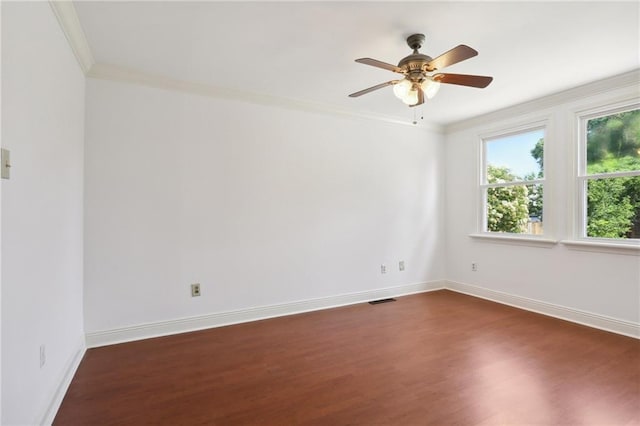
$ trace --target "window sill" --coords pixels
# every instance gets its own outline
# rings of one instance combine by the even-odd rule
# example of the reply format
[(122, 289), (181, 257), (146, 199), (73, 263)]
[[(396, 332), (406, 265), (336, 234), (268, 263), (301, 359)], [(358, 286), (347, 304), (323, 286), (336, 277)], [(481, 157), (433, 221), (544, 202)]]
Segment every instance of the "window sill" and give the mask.
[(472, 238), (482, 240), (486, 240), (489, 242), (516, 245), (549, 248), (555, 246), (558, 242), (557, 240), (546, 238), (513, 234), (476, 233), (468, 235)]
[(640, 243), (620, 243), (596, 240), (562, 240), (561, 243), (570, 249), (583, 251), (618, 254), (640, 256)]

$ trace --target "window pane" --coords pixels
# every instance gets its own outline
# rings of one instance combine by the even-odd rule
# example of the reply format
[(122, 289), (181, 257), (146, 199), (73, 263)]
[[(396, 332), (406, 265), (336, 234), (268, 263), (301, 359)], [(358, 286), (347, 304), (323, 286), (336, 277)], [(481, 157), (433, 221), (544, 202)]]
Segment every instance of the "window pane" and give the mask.
[(543, 178), (543, 146), (544, 128), (532, 131), (488, 140), (485, 145), (486, 153), (486, 169), (487, 183), (522, 181)]
[(539, 235), (543, 234), (542, 199), (543, 187), (540, 183), (536, 185), (512, 185), (505, 187), (487, 188), (487, 232), (502, 232)]
[(589, 180), (587, 186), (587, 236), (592, 237), (624, 239), (633, 238), (640, 238), (640, 176), (629, 177), (594, 179)]
[(587, 123), (587, 174), (640, 170), (640, 110), (629, 111), (591, 119)]

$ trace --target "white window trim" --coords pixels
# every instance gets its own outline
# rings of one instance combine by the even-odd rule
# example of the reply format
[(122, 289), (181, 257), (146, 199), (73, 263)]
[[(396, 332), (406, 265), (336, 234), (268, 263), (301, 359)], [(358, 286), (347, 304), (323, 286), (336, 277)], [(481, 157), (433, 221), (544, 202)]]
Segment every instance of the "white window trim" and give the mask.
[(599, 238), (586, 236), (586, 213), (587, 205), (585, 184), (588, 180), (601, 177), (612, 178), (616, 177), (637, 176), (638, 172), (620, 172), (586, 175), (586, 122), (590, 119), (640, 108), (640, 102), (637, 97), (618, 102), (604, 104), (594, 108), (583, 109), (573, 112), (569, 118), (572, 125), (571, 139), (573, 143), (572, 158), (574, 159), (573, 163), (571, 180), (573, 193), (573, 217), (571, 229), (571, 238), (562, 240), (561, 243), (571, 249), (585, 251), (601, 252), (619, 254), (636, 255), (640, 256), (640, 241), (619, 239)]
[[(558, 241), (551, 237), (553, 227), (545, 222), (544, 236), (527, 234), (505, 233), (499, 233), (487, 231), (486, 189), (490, 187), (497, 187), (519, 185), (544, 184), (543, 201), (544, 217), (548, 219), (551, 209), (548, 208), (552, 193), (548, 189), (548, 167), (545, 167), (544, 178), (527, 181), (520, 181), (491, 184), (486, 183), (486, 144), (489, 140), (542, 129), (544, 133), (545, 146), (549, 140), (550, 116), (544, 116), (543, 118), (533, 119), (514, 126), (507, 126), (479, 134), (478, 153), (476, 165), (480, 166), (477, 175), (478, 198), (476, 205), (478, 210), (476, 232), (468, 235), (474, 239), (500, 243), (541, 247), (550, 247), (556, 245)], [(548, 164), (547, 149), (543, 153), (544, 165)]]
[(485, 232), (480, 233), (475, 233), (469, 234), (469, 237), (479, 240), (484, 240), (497, 243), (516, 245), (521, 245), (539, 247), (545, 247), (549, 248), (555, 246), (558, 242), (558, 240), (543, 237), (535, 235), (507, 233)]
[(640, 256), (640, 242), (631, 241), (626, 243), (611, 242), (616, 240), (604, 239), (597, 239), (592, 237), (588, 240), (584, 239), (565, 240), (559, 241), (564, 245), (573, 250), (618, 254)]

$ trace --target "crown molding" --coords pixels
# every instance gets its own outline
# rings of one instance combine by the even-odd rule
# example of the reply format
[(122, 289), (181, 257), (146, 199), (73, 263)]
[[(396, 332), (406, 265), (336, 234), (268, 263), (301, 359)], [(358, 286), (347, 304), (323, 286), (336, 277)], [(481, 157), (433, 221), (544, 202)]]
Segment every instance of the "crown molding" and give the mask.
[(264, 94), (220, 87), (207, 84), (181, 80), (114, 65), (102, 63), (95, 63), (87, 73), (87, 77), (98, 79), (127, 83), (168, 90), (176, 91), (215, 98), (240, 101), (268, 106), (274, 106), (293, 110), (327, 114), (337, 116), (371, 120), (414, 127), (421, 130), (439, 133), (443, 131), (442, 126), (426, 123), (422, 123), (415, 125), (408, 120), (372, 113), (361, 113), (331, 105), (304, 101)]
[(361, 113), (327, 104), (323, 104), (291, 99), (270, 95), (223, 88), (201, 83), (184, 81), (108, 64), (96, 63), (78, 17), (72, 0), (49, 0), (50, 5), (58, 21), (81, 68), (87, 77), (123, 82), (223, 99), (236, 100), (270, 106), (277, 106), (289, 109), (377, 121), (408, 126), (435, 133), (446, 134), (471, 128), (484, 123), (503, 119), (550, 107), (562, 103), (569, 102), (615, 89), (629, 86), (640, 87), (640, 70), (635, 70), (609, 78), (599, 80), (543, 97), (446, 125), (421, 122), (415, 126), (411, 121), (391, 116), (372, 113)]
[(91, 50), (83, 30), (72, 1), (56, 1), (50, 0), (49, 3), (55, 15), (82, 70), (86, 74), (92, 68), (95, 63)]
[(371, 120), (414, 127), (421, 130), (439, 133), (443, 133), (443, 127), (435, 124), (421, 122), (415, 126), (411, 121), (395, 117), (371, 113), (361, 113), (329, 105), (285, 98), (276, 96), (218, 87), (201, 83), (185, 81), (110, 64), (96, 63), (72, 1), (66, 0), (50, 0), (49, 3), (85, 76), (93, 78), (115, 81), (124, 82), (162, 89), (178, 91), (209, 97), (243, 101), (258, 104), (270, 106), (276, 106), (293, 110), (328, 114), (338, 116)]
[(640, 96), (640, 69), (636, 69), (631, 71), (611, 77), (595, 81), (546, 96), (512, 106), (501, 109), (443, 126), (446, 134), (468, 129), (494, 121), (506, 119), (551, 107), (561, 104), (579, 100), (584, 98), (627, 87), (634, 87)]

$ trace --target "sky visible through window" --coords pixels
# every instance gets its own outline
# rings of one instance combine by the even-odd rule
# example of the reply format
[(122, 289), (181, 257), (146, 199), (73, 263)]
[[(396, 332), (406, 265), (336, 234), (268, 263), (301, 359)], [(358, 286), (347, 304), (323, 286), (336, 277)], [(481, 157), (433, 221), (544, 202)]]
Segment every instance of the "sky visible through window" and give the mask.
[(539, 140), (544, 137), (544, 128), (532, 131), (526, 132), (487, 141), (486, 148), (486, 154), (487, 164), (498, 167), (506, 167), (510, 169), (512, 173), (523, 179), (526, 175), (533, 174), (536, 176), (541, 169), (531, 154), (531, 152)]

